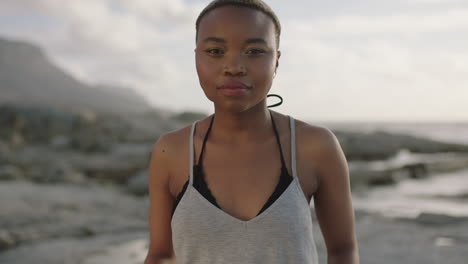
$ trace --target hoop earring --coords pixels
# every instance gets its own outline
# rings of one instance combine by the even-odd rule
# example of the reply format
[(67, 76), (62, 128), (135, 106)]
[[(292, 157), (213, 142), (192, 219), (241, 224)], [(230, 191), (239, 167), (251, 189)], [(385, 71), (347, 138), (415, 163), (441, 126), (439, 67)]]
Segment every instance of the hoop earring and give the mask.
[(270, 108), (275, 107), (280, 105), (284, 102), (283, 101), (282, 97), (276, 94), (270, 94), (266, 96), (268, 97), (267, 98), (272, 96), (276, 97), (280, 99), (280, 102), (277, 103), (266, 107)]

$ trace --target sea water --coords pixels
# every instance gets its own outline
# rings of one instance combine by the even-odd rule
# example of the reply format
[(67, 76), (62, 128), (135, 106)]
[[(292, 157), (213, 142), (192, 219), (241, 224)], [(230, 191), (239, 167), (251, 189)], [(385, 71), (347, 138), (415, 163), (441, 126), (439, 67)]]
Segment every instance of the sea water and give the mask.
[(468, 169), (440, 174), (424, 179), (406, 179), (401, 181), (394, 185), (379, 187), (375, 187), (360, 195), (354, 195), (353, 200), (353, 204), (356, 209), (379, 213), (386, 216), (393, 217), (405, 217), (412, 218), (424, 213), (440, 214), (452, 216), (463, 216), (468, 217)]
[(438, 122), (440, 123), (432, 122), (323, 122), (321, 124), (331, 129), (368, 133), (377, 131), (381, 131), (391, 133), (401, 133), (440, 141), (450, 143), (468, 144), (468, 122), (460, 122), (448, 123)]
[[(455, 216), (468, 216), (468, 168), (454, 172), (437, 174), (425, 179), (406, 179), (401, 181), (394, 185), (379, 187), (373, 187), (363, 194), (353, 196), (353, 204), (356, 209), (362, 209), (367, 211), (378, 212), (388, 216), (411, 217), (416, 217), (422, 213), (431, 213)], [(402, 133), (449, 143), (454, 143), (468, 145), (468, 122), (448, 123), (437, 123), (405, 122), (392, 123), (378, 122), (370, 123), (361, 122), (359, 123), (325, 123), (324, 125), (332, 129), (357, 132), (368, 133), (379, 131), (391, 133)]]

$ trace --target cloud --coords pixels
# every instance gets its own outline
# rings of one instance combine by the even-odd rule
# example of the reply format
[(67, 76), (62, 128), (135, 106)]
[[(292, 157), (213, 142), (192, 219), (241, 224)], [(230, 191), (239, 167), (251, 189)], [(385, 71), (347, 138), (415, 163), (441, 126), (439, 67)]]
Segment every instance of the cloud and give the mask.
[[(177, 46), (176, 42), (188, 42), (189, 37), (193, 30), (196, 13), (200, 6), (195, 4), (190, 5), (180, 0), (163, 1), (147, 0), (119, 1), (101, 0), (67, 1), (46, 0), (24, 1), (5, 0), (0, 3), (0, 13), (30, 19), (28, 27), (21, 25), (17, 27), (9, 25), (0, 26), (0, 32), (10, 37), (28, 40), (38, 43), (46, 49), (56, 63), (70, 71), (76, 76), (90, 83), (114, 83), (136, 87), (141, 92), (147, 95), (159, 87), (171, 87), (171, 83), (175, 80), (174, 71), (179, 63), (175, 61), (168, 54), (167, 48)], [(163, 104), (168, 101), (161, 98), (175, 95), (171, 90), (158, 88), (158, 103)], [(53, 21), (53, 23), (33, 24), (44, 20)], [(191, 38), (189, 43), (194, 45)]]
[(119, 0), (112, 3), (119, 5), (128, 12), (134, 14), (139, 17), (155, 22), (159, 22), (170, 23), (171, 25), (178, 24), (192, 24), (192, 18), (196, 15), (199, 8), (195, 5), (191, 6), (180, 0), (163, 1), (145, 0), (135, 0), (131, 1), (123, 0)]
[[(282, 37), (283, 53), (279, 75), (275, 86), (295, 104), (288, 106), (288, 110), (300, 116), (316, 119), (391, 119), (408, 120), (447, 119), (464, 119), (468, 110), (466, 103), (468, 96), (468, 53), (465, 48), (468, 44), (468, 40), (458, 37), (460, 32), (468, 32), (468, 10), (453, 10), (424, 15), (414, 14), (375, 17), (369, 16), (344, 16), (303, 20), (291, 20), (284, 23), (284, 33)], [(435, 40), (438, 34), (444, 34), (445, 40)]]
[[(408, 2), (402, 1), (377, 3), (361, 0), (344, 4), (340, 2), (315, 3), (317, 9), (307, 0), (300, 9), (326, 10), (326, 15), (282, 16), (283, 31), (282, 36), (280, 67), (271, 92), (280, 94), (286, 99), (280, 110), (306, 120), (381, 119), (467, 119), (468, 77), (468, 40), (464, 37), (468, 32), (468, 7), (451, 0), (449, 4)], [(194, 23), (198, 13), (207, 2), (174, 0), (169, 1), (155, 0), (94, 0), (72, 1), (44, 0), (1, 0), (0, 15), (9, 19), (0, 24), (0, 34), (36, 42), (45, 48), (54, 61), (80, 78), (91, 83), (101, 82), (132, 86), (157, 105), (180, 110), (187, 108), (210, 111), (212, 107), (199, 86), (194, 63)], [(272, 6), (281, 13), (287, 7), (284, 1), (272, 1)], [(347, 5), (348, 9), (340, 9), (341, 5)], [(299, 10), (295, 9), (285, 13), (289, 14)], [(383, 4), (386, 8), (374, 9)]]
[(342, 16), (331, 18), (324, 18), (313, 20), (292, 20), (287, 23), (289, 28), (294, 29), (299, 35), (313, 37), (321, 37), (337, 35), (343, 36), (347, 36), (385, 34), (415, 34), (430, 33), (461, 30), (468, 30), (468, 8), (460, 9), (446, 10), (431, 14), (403, 14), (373, 17), (374, 16)]
[(466, 3), (466, 1), (464, 0), (410, 0), (409, 3), (422, 4), (454, 4), (452, 3), (459, 4)]

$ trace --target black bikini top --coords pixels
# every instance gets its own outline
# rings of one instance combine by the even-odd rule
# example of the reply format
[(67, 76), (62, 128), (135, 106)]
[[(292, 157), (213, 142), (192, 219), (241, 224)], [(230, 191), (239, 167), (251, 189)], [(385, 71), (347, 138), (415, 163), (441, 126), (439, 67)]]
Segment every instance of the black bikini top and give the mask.
[[(203, 156), (207, 139), (213, 123), (214, 115), (210, 123), (209, 127), (206, 133), (204, 138), (200, 155), (198, 160), (198, 164), (193, 165), (193, 174), (194, 180), (193, 185), (196, 190), (202, 195), (211, 203), (217, 207), (222, 210), (222, 209), (217, 202), (215, 197), (212, 194), (206, 183), (204, 178), (203, 167)], [(278, 133), (271, 111), (270, 112), (271, 118), (274, 131), (277, 142), (279, 148), (281, 163), (282, 164), (280, 177), (276, 187), (274, 191), (269, 198), (257, 215), (261, 214), (264, 211), (276, 201), (287, 188), (292, 181), (292, 176), (290, 176), (285, 164), (282, 148), (280, 142)], [(172, 211), (172, 215), (174, 214), (175, 210), (187, 188), (189, 181), (188, 179), (183, 187), (181, 192), (177, 195), (175, 203)], [(281, 101), (269, 107), (274, 107), (280, 105), (282, 102), (282, 98), (278, 95), (268, 95), (279, 97)]]

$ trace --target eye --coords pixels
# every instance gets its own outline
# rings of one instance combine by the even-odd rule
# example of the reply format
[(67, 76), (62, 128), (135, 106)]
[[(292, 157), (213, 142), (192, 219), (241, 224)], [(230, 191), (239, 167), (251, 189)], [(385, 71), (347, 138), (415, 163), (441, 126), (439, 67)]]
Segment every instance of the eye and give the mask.
[(257, 55), (264, 54), (265, 52), (264, 50), (260, 49), (251, 49), (247, 51), (247, 54), (253, 55)]
[(212, 48), (214, 49), (208, 49), (204, 51), (212, 55), (219, 55), (223, 54), (223, 51), (222, 50), (217, 48)]

